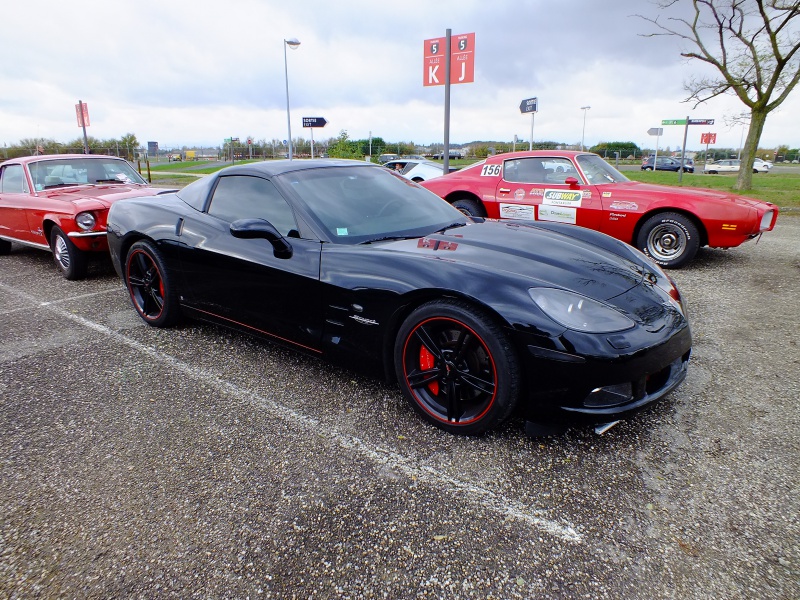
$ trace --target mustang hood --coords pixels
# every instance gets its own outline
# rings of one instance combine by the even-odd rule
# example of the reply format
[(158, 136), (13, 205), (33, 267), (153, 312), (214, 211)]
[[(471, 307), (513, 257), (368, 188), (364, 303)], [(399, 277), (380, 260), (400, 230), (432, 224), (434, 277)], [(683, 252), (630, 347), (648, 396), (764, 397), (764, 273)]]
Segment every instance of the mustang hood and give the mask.
[(81, 210), (97, 209), (101, 207), (107, 209), (115, 202), (120, 199), (158, 195), (173, 192), (177, 190), (125, 184), (103, 184), (99, 185), (71, 187), (48, 190), (38, 194), (54, 199), (73, 203)]
[(646, 272), (650, 270), (644, 260), (623, 243), (596, 232), (572, 226), (540, 226), (536, 224), (485, 222), (447, 230), (444, 234), (435, 234), (418, 240), (397, 242), (387, 245), (386, 250), (423, 254), (452, 263), (468, 264), (494, 272), (501, 270), (529, 280), (535, 285), (564, 288), (565, 273), (569, 273), (570, 289), (594, 298), (606, 300), (622, 294), (641, 283)]

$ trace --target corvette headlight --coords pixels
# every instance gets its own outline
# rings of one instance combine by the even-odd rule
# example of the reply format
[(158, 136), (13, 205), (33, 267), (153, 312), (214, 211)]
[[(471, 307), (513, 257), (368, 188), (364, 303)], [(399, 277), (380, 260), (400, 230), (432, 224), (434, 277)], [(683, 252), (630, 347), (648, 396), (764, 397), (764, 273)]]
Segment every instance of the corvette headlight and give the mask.
[(79, 227), (85, 231), (92, 230), (95, 226), (96, 220), (93, 214), (89, 212), (78, 213), (75, 220)]
[(570, 329), (592, 333), (603, 333), (619, 331), (631, 328), (635, 325), (633, 321), (613, 307), (572, 292), (551, 288), (530, 288), (529, 294), (533, 300), (545, 314), (558, 323)]

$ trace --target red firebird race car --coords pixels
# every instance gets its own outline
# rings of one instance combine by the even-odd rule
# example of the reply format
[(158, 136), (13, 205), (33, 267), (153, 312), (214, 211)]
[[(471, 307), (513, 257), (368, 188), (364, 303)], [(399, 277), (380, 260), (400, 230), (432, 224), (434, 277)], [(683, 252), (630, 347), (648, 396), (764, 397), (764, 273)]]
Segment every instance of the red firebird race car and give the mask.
[(86, 275), (88, 258), (92, 255), (107, 255), (106, 220), (108, 210), (112, 203), (123, 198), (156, 195), (175, 191), (151, 187), (126, 160), (112, 156), (63, 154), (17, 158), (0, 163), (0, 255), (11, 253), (12, 242), (52, 251), (56, 266), (65, 278), (71, 280), (81, 279)]
[(774, 228), (779, 208), (771, 203), (719, 191), (654, 185), (631, 181), (596, 154), (570, 151), (531, 151), (497, 155), (453, 173), (420, 183), (465, 213), (473, 216), (503, 219), (547, 221), (573, 224), (603, 232), (638, 248), (663, 267), (679, 268), (691, 260), (701, 246), (720, 248), (735, 247)]

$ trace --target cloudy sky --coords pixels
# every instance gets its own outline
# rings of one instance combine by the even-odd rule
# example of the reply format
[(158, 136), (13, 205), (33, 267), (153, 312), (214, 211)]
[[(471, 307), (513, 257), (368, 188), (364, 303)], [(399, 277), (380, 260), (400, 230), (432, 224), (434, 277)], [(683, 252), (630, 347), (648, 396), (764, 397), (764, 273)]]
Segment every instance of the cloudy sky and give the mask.
[[(684, 81), (703, 67), (680, 57), (680, 42), (672, 37), (642, 37), (655, 29), (634, 14), (657, 15), (657, 7), (648, 0), (492, 0), (381, 2), (377, 0), (193, 0), (184, 3), (155, 0), (29, 0), (4, 4), (2, 18), (4, 57), (0, 75), (0, 142), (10, 145), (24, 138), (39, 137), (65, 142), (81, 136), (73, 108), (79, 99), (88, 104), (91, 123), (87, 133), (103, 140), (134, 132), (140, 142), (158, 141), (161, 148), (220, 145), (225, 137), (284, 140), (287, 136), (283, 39), (297, 38), (302, 45), (287, 54), (293, 135), (309, 138), (309, 129), (302, 129), (301, 117), (325, 117), (327, 128), (313, 132), (316, 140), (334, 137), (345, 129), (352, 140), (372, 136), (427, 145), (444, 140), (444, 87), (423, 87), (423, 40), (452, 34), (475, 33), (475, 82), (451, 87), (451, 144), (478, 140), (530, 140), (531, 117), (518, 111), (521, 100), (537, 96), (540, 110), (535, 117), (533, 139), (580, 143), (586, 105), (585, 140), (587, 147), (601, 141), (631, 141), (651, 148), (655, 140), (646, 133), (666, 118), (715, 118), (714, 127), (690, 126), (687, 149), (700, 149), (700, 132), (715, 131), (719, 147), (739, 147), (743, 127), (724, 123), (744, 107), (734, 98), (724, 98), (696, 107), (685, 102)], [(800, 88), (767, 122), (761, 147), (800, 146)], [(681, 146), (684, 127), (666, 127), (660, 148)], [(677, 6), (688, 18), (692, 5), (683, 0)]]

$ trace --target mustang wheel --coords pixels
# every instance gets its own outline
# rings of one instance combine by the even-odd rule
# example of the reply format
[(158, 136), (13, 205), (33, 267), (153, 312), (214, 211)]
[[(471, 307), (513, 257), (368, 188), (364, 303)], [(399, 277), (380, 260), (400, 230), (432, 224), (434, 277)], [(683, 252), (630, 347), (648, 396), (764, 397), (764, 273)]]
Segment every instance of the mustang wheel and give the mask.
[(85, 253), (76, 247), (65, 233), (59, 227), (54, 226), (51, 232), (50, 239), (50, 243), (56, 265), (64, 277), (68, 280), (79, 280), (85, 277), (87, 269), (87, 259)]
[(0, 239), (0, 255), (6, 255), (10, 253), (11, 251), (12, 246), (11, 242), (10, 242), (6, 240)]
[(467, 216), (482, 217), (486, 217), (486, 213), (484, 209), (478, 201), (470, 198), (462, 198), (454, 201), (451, 206), (453, 206)]
[(669, 268), (678, 268), (684, 265), (694, 257), (700, 245), (699, 234), (697, 227), (688, 217), (677, 213), (659, 213), (649, 218), (642, 226), (637, 238), (637, 247), (661, 266)]
[(133, 244), (128, 253), (125, 265), (125, 282), (133, 304), (139, 314), (148, 324), (158, 327), (167, 327), (176, 323), (180, 316), (180, 310), (177, 295), (168, 277), (161, 255), (152, 243), (145, 241), (140, 241)]
[(400, 327), (394, 351), (396, 373), (403, 392), (413, 408), (426, 420), (449, 432), (466, 435), (481, 434), (499, 425), (509, 417), (518, 401), (520, 384), (518, 360), (506, 336), (500, 327), (464, 302), (449, 300), (428, 302), (416, 309)]

